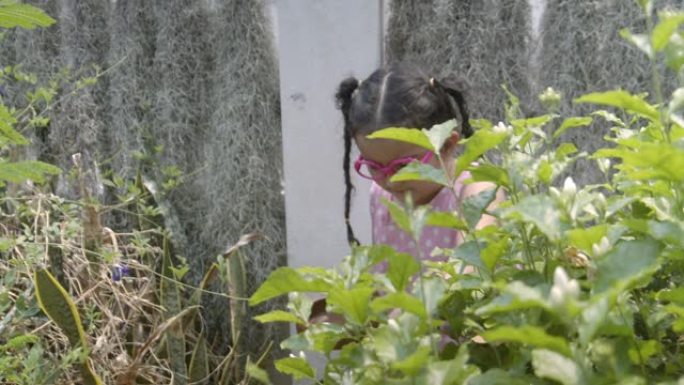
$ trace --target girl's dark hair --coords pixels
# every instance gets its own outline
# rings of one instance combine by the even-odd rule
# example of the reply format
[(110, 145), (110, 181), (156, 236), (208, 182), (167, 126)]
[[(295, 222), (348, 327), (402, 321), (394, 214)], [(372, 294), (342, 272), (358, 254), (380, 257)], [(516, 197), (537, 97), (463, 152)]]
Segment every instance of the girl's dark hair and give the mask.
[(355, 135), (360, 134), (366, 135), (380, 129), (393, 126), (402, 127), (428, 128), (454, 118), (459, 119), (461, 135), (468, 138), (472, 133), (466, 101), (458, 83), (450, 78), (434, 79), (413, 68), (397, 66), (377, 69), (365, 80), (360, 83), (353, 77), (347, 78), (340, 83), (336, 96), (337, 104), (344, 116), (344, 144), (345, 148), (343, 165), (346, 187), (344, 216), (347, 228), (348, 243), (357, 243), (349, 220), (352, 186), (350, 174), (350, 156), (352, 141)]

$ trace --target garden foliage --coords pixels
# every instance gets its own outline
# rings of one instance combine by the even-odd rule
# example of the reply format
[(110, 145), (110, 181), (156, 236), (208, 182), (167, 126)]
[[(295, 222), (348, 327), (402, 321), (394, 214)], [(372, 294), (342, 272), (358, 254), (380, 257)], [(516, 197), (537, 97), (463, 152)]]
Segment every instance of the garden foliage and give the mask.
[[(587, 116), (557, 116), (558, 94), (549, 89), (541, 98), (550, 111), (542, 116), (522, 117), (517, 99), (511, 94), (505, 108), (506, 122), (495, 124), (484, 119), (473, 121), (477, 132), (464, 142), (464, 151), (455, 162), (456, 172), (469, 171), (473, 181), (488, 181), (496, 187), (465, 200), (461, 211), (447, 214), (431, 212), (429, 207), (386, 202), (396, 224), (417, 240), (426, 225), (455, 228), (464, 232), (465, 240), (458, 248), (433, 251), (448, 258), (447, 262), (419, 262), (384, 245), (357, 246), (338, 268), (278, 268), (249, 300), (254, 305), (288, 293), (287, 311), (273, 311), (257, 317), (262, 322), (292, 322), (301, 330), (282, 343), (293, 355), (276, 363), (277, 369), (296, 378), (309, 378), (324, 384), (644, 384), (648, 383), (675, 384), (684, 374), (682, 339), (684, 330), (684, 87), (664, 97), (658, 73), (654, 71), (654, 88), (650, 94), (635, 94), (619, 89), (590, 93), (572, 100), (594, 108)], [(680, 76), (684, 62), (683, 12), (654, 12), (650, 0), (639, 1), (650, 22), (646, 33), (623, 30), (620, 34), (644, 52), (653, 67), (662, 60)], [(393, 127), (372, 135), (412, 143), (437, 153), (450, 129), (448, 124), (421, 131)], [(561, 141), (566, 130), (582, 130), (597, 119), (612, 127), (605, 139), (608, 145), (592, 153), (581, 151), (572, 143)], [(594, 164), (603, 172), (602, 182), (579, 187), (565, 171), (581, 158)], [(451, 185), (456, 175), (436, 175), (431, 167), (413, 163), (394, 176), (395, 180), (421, 179)], [(343, 322), (313, 321), (311, 292), (325, 295), (328, 315), (337, 314)], [(307, 358), (312, 350), (328, 358), (324, 371), (318, 374)], [(474, 227), (484, 213), (497, 217), (497, 223), (480, 230)], [(496, 189), (504, 191), (507, 199), (490, 209)], [(373, 266), (387, 261), (386, 273), (374, 273)]]
[[(242, 332), (246, 317), (246, 273), (240, 247), (260, 237), (246, 237), (210, 264), (197, 288), (183, 283), (189, 270), (188, 264), (175, 250), (170, 233), (165, 227), (171, 213), (160, 201), (160, 193), (166, 190), (139, 173), (134, 179), (108, 174), (101, 182), (119, 193), (116, 203), (109, 205), (99, 201), (87, 176), (87, 161), (79, 154), (72, 155), (73, 168), (64, 174), (58, 166), (30, 159), (24, 150), (29, 144), (28, 134), (49, 128), (51, 112), (62, 107), (66, 97), (79, 97), (85, 88), (97, 83), (98, 76), (74, 79), (67, 69), (45, 83), (19, 65), (0, 69), (0, 288), (0, 384), (128, 384), (145, 383), (164, 384), (249, 383), (250, 373), (261, 374), (256, 365), (263, 363), (271, 347), (254, 344), (250, 347), (265, 353), (245, 370), (248, 353)], [(227, 346), (222, 339), (211, 339), (198, 309), (209, 294), (230, 303), (231, 344)], [(54, 20), (35, 7), (13, 1), (0, 1), (0, 28), (32, 28), (49, 26)], [(50, 184), (60, 174), (78, 192), (79, 200), (71, 200), (53, 194)], [(124, 229), (106, 227), (103, 217), (114, 212), (134, 225)], [(7, 84), (26, 91), (8, 95)], [(209, 285), (220, 288), (220, 293), (208, 290)]]

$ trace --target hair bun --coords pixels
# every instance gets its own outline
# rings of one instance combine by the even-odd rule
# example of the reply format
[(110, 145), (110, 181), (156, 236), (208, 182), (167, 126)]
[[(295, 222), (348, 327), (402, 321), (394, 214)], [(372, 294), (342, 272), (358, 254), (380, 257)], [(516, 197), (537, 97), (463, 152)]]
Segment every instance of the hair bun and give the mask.
[(337, 105), (345, 114), (348, 112), (351, 102), (352, 95), (359, 85), (359, 81), (353, 77), (349, 77), (341, 82), (338, 88), (338, 90), (335, 96), (336, 97)]

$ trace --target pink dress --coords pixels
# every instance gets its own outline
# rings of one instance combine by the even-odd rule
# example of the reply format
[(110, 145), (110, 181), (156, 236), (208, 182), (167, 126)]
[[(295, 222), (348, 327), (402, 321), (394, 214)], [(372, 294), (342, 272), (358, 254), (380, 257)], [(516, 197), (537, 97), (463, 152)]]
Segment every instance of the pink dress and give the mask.
[[(419, 250), (409, 234), (400, 229), (393, 221), (386, 205), (382, 203), (382, 198), (397, 202), (395, 197), (373, 182), (370, 191), (370, 205), (372, 225), (372, 238), (374, 244), (386, 244), (401, 252), (410, 254), (418, 258), (437, 260), (444, 260), (439, 255), (431, 256), (435, 248), (453, 248), (459, 245), (463, 240), (463, 236), (459, 231), (447, 228), (427, 226), (423, 229), (419, 242)], [(469, 173), (465, 172), (458, 177), (452, 192), (449, 188), (442, 188), (429, 203), (434, 211), (453, 212), (460, 209), (462, 192), (464, 186), (463, 181), (470, 177)]]

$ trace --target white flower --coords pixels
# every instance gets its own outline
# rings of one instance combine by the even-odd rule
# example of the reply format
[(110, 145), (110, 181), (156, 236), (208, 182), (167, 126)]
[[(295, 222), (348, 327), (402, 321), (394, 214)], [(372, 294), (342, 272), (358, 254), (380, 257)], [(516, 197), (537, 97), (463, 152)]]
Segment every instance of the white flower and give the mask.
[(512, 126), (504, 124), (503, 122), (500, 122), (492, 128), (495, 133), (501, 133), (510, 134), (513, 130)]
[(563, 189), (563, 194), (571, 196), (576, 194), (577, 190), (576, 184), (574, 182), (572, 178), (573, 177), (567, 177), (564, 182)]
[(579, 284), (575, 279), (570, 279), (564, 269), (559, 266), (554, 270), (554, 284), (549, 295), (549, 301), (554, 305), (558, 306), (564, 304), (569, 300), (573, 300), (579, 298)]
[(593, 256), (596, 257), (605, 254), (610, 248), (611, 247), (610, 242), (607, 237), (603, 236), (599, 242), (600, 243), (594, 244), (592, 246)]

